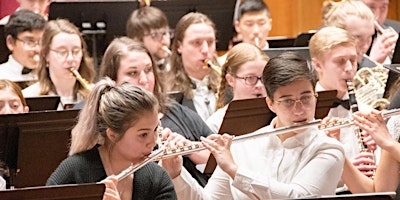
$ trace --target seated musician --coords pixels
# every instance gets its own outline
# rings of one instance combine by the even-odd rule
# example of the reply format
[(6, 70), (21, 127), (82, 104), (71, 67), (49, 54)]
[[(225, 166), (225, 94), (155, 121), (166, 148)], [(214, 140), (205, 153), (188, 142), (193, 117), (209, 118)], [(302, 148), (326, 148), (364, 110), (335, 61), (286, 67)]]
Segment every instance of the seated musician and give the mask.
[[(0, 80), (0, 114), (13, 114), (29, 112), (29, 108), (26, 103), (25, 99), (22, 94), (21, 89), (17, 84), (11, 81), (7, 80)], [(5, 189), (6, 189), (6, 182), (3, 178), (3, 171), (5, 171), (5, 165), (3, 168), (3, 164), (0, 160), (0, 190)]]
[(8, 22), (4, 27), (6, 39), (7, 48), (11, 51), (11, 55), (9, 55), (8, 61), (0, 65), (0, 79), (6, 79), (17, 82), (36, 82), (38, 78), (37, 75), (37, 70), (39, 62), (40, 44), (40, 40), (41, 40), (46, 21), (42, 16), (31, 11), (25, 10), (19, 10), (13, 14)]
[[(157, 67), (149, 51), (145, 48), (143, 44), (126, 37), (115, 38), (108, 47), (104, 55), (101, 66), (100, 75), (102, 77), (108, 76), (119, 84), (126, 82), (134, 84), (154, 94), (157, 98), (159, 102), (159, 116), (162, 126), (182, 135), (186, 138), (192, 141), (200, 141), (200, 137), (206, 137), (212, 134), (212, 132), (196, 112), (182, 105), (171, 99), (166, 95), (164, 87), (161, 83), (157, 71)], [(209, 177), (196, 168), (197, 165), (206, 163), (209, 155), (208, 151), (196, 153), (184, 157), (184, 166), (201, 185), (205, 185)]]
[[(316, 86), (316, 91), (337, 90), (337, 100), (335, 104), (336, 107), (331, 108), (327, 116), (331, 118), (337, 117), (340, 118), (351, 118), (351, 113), (349, 99), (348, 87), (346, 81), (348, 80), (352, 80), (357, 70), (357, 61), (356, 42), (350, 33), (343, 29), (335, 27), (324, 27), (314, 34), (310, 41), (309, 47), (313, 65), (317, 73), (319, 80)], [(340, 140), (344, 145), (346, 157), (350, 158), (352, 163), (356, 166), (368, 176), (372, 176), (375, 169), (373, 154), (370, 152), (360, 152), (358, 144), (359, 140), (356, 136), (354, 127), (341, 128)], [(342, 187), (344, 184), (339, 184), (338, 192), (346, 191), (346, 187)], [(360, 104), (360, 110), (369, 110), (368, 106), (364, 104)]]
[[(139, 169), (133, 174), (127, 174), (125, 179), (119, 180), (113, 175), (119, 174), (130, 166), (141, 163), (153, 150), (158, 134), (157, 128), (160, 122), (158, 118), (158, 101), (150, 92), (128, 83), (118, 85), (108, 78), (104, 78), (95, 86), (90, 94), (84, 107), (80, 113), (78, 121), (72, 132), (70, 156), (64, 160), (48, 179), (46, 185), (93, 183), (101, 181), (105, 184), (107, 188), (104, 194), (104, 199), (176, 199), (176, 194), (170, 178), (164, 170), (154, 162), (150, 162)], [(185, 143), (178, 137), (174, 137), (175, 133), (169, 133), (168, 142), (174, 144)]]
[(24, 113), (29, 112), (29, 107), (28, 107), (24, 97), (22, 94), (21, 88), (15, 83), (11, 81), (7, 80), (0, 80), (0, 114), (11, 114)]
[[(344, 151), (341, 143), (328, 137), (316, 127), (312, 127), (294, 131), (290, 129), (286, 132), (278, 135), (272, 134), (256, 139), (251, 139), (232, 144), (232, 137), (226, 134), (222, 135), (214, 135), (202, 139), (202, 143), (215, 157), (218, 164), (206, 187), (202, 188), (193, 180), (184, 168), (179, 165), (180, 157), (175, 157), (161, 161), (161, 165), (167, 170), (172, 178), (179, 199), (287, 199), (311, 196), (330, 195), (334, 194), (342, 171), (344, 160)], [(315, 77), (306, 60), (291, 52), (286, 52), (278, 56), (270, 59), (263, 72), (263, 80), (267, 93), (266, 101), (270, 110), (276, 113), (277, 117), (273, 119), (270, 125), (257, 131), (261, 133), (313, 120), (316, 106)]]
[(88, 94), (88, 89), (86, 89), (84, 85), (80, 84), (77, 80), (71, 73), (71, 68), (77, 70), (82, 77), (89, 83), (93, 81), (95, 74), (93, 64), (86, 50), (86, 45), (81, 33), (77, 27), (68, 21), (63, 19), (58, 19), (47, 22), (44, 31), (41, 43), (42, 46), (40, 55), (41, 55), (38, 74), (39, 81), (36, 83), (23, 90), (24, 97), (32, 97), (44, 95), (59, 95), (62, 104), (61, 109), (67, 105), (75, 104), (85, 99)]
[(254, 98), (265, 97), (266, 95), (265, 88), (261, 81), (262, 73), (265, 66), (269, 58), (260, 49), (253, 45), (246, 43), (241, 43), (234, 46), (227, 54), (227, 60), (222, 67), (221, 80), (217, 100), (217, 111), (206, 120), (207, 124), (214, 133), (218, 133), (229, 103), (233, 100), (249, 99)]
[(201, 118), (205, 121), (209, 116), (215, 112), (216, 104), (216, 96), (219, 80), (219, 75), (217, 71), (207, 67), (208, 61), (212, 61), (213, 65), (219, 64), (215, 61), (216, 49), (216, 34), (215, 25), (209, 17), (201, 13), (192, 12), (185, 15), (180, 19), (175, 28), (175, 35), (172, 44), (172, 54), (170, 58), (170, 63), (171, 69), (165, 75), (165, 85), (168, 92), (182, 92), (184, 96), (182, 101), (182, 105), (186, 106), (197, 112)]

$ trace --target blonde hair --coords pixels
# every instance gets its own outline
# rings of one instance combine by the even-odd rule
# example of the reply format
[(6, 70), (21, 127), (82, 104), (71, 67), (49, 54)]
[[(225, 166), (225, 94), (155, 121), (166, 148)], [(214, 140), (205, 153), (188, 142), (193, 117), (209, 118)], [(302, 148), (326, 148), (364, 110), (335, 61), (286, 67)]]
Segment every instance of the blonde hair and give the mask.
[(326, 0), (323, 5), (324, 6), (323, 10), (324, 14), (323, 18), (326, 26), (335, 26), (340, 28), (347, 29), (346, 19), (350, 16), (356, 16), (361, 19), (373, 22), (375, 20), (375, 16), (369, 7), (360, 0), (342, 0), (337, 2), (330, 0)]
[[(149, 92), (133, 84), (125, 83), (118, 85), (107, 76), (97, 83), (90, 93), (86, 103), (79, 115), (78, 122), (71, 132), (71, 144), (69, 154), (70, 155), (91, 149), (97, 144), (103, 144), (107, 145), (111, 148), (115, 142), (122, 138), (126, 131), (131, 126), (147, 112), (158, 112), (158, 102), (155, 96)], [(117, 139), (111, 142), (107, 137), (106, 131), (108, 128), (118, 135)]]
[(269, 57), (260, 49), (252, 44), (246, 43), (241, 43), (234, 46), (227, 54), (227, 58), (225, 62), (222, 67), (221, 79), (217, 96), (217, 103), (216, 107), (218, 109), (223, 107), (231, 101), (233, 96), (232, 92), (232, 88), (227, 82), (226, 77), (225, 79), (226, 74), (236, 75), (237, 71), (239, 71), (243, 64), (252, 61), (259, 60), (257, 59), (268, 61)]
[(8, 90), (12, 92), (13, 93), (18, 96), (23, 106), (27, 106), (26, 100), (25, 99), (22, 93), (21, 87), (16, 83), (9, 80), (7, 80), (3, 79), (5, 80), (0, 80), (0, 91), (3, 90)]
[(356, 47), (356, 41), (354, 37), (345, 30), (344, 29), (332, 26), (328, 26), (321, 29), (313, 35), (311, 39), (310, 38), (309, 46), (310, 54), (311, 58), (323, 59), (323, 58), (327, 52), (331, 50), (333, 48), (339, 45), (349, 45), (354, 46), (355, 49)]

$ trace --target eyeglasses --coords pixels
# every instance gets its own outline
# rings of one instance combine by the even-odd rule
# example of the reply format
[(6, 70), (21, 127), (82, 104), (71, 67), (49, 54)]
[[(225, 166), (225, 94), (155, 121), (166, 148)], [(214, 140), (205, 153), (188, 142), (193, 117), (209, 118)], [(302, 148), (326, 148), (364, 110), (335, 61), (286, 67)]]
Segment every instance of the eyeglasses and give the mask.
[(158, 31), (155, 31), (151, 33), (143, 35), (145, 36), (149, 36), (154, 40), (158, 40), (158, 41), (163, 39), (164, 36), (169, 36), (171, 39), (173, 36), (173, 31), (171, 30), (162, 30)]
[(304, 106), (308, 106), (312, 104), (312, 102), (319, 96), (316, 94), (312, 95), (305, 95), (300, 97), (300, 99), (290, 99), (276, 100), (277, 103), (282, 105), (286, 107), (287, 108), (291, 108), (296, 104), (294, 103), (299, 103), (303, 105)]
[(236, 75), (233, 76), (236, 78), (242, 79), (244, 80), (246, 85), (253, 86), (257, 84), (257, 83), (259, 79), (262, 83), (263, 82), (262, 79), (262, 77), (254, 76), (241, 77)]
[(30, 49), (34, 49), (36, 46), (40, 46), (40, 41), (26, 40), (17, 38), (15, 39), (23, 43), (24, 48)]
[(82, 54), (82, 49), (80, 48), (76, 48), (71, 50), (62, 49), (58, 50), (51, 49), (49, 50), (55, 52), (58, 58), (63, 60), (67, 59), (67, 58), (70, 52), (71, 54), (74, 58), (76, 58)]

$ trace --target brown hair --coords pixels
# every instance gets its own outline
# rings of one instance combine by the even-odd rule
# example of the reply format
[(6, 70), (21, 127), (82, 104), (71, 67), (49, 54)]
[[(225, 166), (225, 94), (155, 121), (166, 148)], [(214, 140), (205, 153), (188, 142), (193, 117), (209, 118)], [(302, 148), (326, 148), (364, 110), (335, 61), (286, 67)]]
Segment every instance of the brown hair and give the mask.
[[(187, 97), (192, 98), (193, 94), (191, 85), (192, 85), (191, 81), (183, 66), (181, 55), (177, 51), (179, 44), (183, 42), (184, 36), (187, 29), (190, 25), (195, 24), (203, 23), (209, 25), (215, 30), (215, 24), (205, 15), (201, 13), (196, 13), (192, 12), (187, 14), (180, 19), (176, 26), (175, 31), (174, 37), (172, 45), (172, 54), (170, 58), (171, 69), (167, 77), (168, 91), (182, 91)], [(219, 80), (219, 74), (213, 70), (211, 70), (208, 83), (208, 87), (216, 93), (217, 91)]]
[[(86, 49), (86, 44), (78, 28), (67, 20), (63, 19), (59, 19), (55, 20), (48, 21), (45, 27), (41, 42), (40, 62), (39, 64), (38, 77), (41, 89), (40, 94), (45, 95), (51, 91), (56, 92), (54, 85), (50, 79), (49, 70), (47, 66), (46, 56), (50, 53), (50, 46), (54, 37), (55, 36), (60, 33), (76, 34), (80, 37), (82, 49), (83, 54), (79, 69), (78, 71), (84, 79), (91, 83), (95, 77), (95, 72), (92, 60), (89, 56)], [(80, 84), (75, 84), (74, 94), (80, 93), (84, 98), (88, 95), (88, 91)]]
[(145, 33), (151, 31), (151, 29), (160, 29), (165, 27), (169, 27), (168, 22), (166, 15), (159, 9), (155, 7), (147, 6), (139, 8), (134, 11), (133, 11), (128, 20), (126, 26), (126, 33), (128, 37), (133, 39), (136, 38), (141, 41), (142, 41)]
[(9, 80), (0, 80), (0, 90), (8, 90), (16, 94), (19, 98), (23, 106), (27, 106), (26, 100), (25, 99), (22, 93), (21, 88), (22, 87), (18, 86), (19, 85)]

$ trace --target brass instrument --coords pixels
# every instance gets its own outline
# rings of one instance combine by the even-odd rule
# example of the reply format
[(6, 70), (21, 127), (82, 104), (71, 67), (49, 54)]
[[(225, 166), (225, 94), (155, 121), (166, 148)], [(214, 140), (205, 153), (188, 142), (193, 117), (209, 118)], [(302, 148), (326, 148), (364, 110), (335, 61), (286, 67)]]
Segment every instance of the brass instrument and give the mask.
[[(364, 67), (358, 70), (356, 74), (353, 79), (354, 84), (355, 88), (355, 94), (358, 102), (360, 102), (370, 106), (376, 109), (381, 110), (385, 108), (389, 104), (388, 100), (383, 98), (384, 93), (386, 84), (388, 77), (388, 70), (380, 64), (375, 62), (376, 67), (372, 68)], [(369, 56), (363, 55), (367, 58)]]
[(255, 37), (254, 40), (256, 46), (259, 47), (260, 47), (259, 37)]
[(216, 72), (220, 75), (222, 74), (222, 71), (220, 67), (212, 63), (212, 61), (208, 59), (207, 58), (204, 62), (203, 70), (204, 69), (210, 68)]
[(93, 87), (93, 84), (89, 83), (87, 80), (82, 77), (78, 71), (79, 70), (73, 69), (75, 68), (70, 68), (70, 70), (73, 75), (80, 83), (87, 91), (91, 91)]

